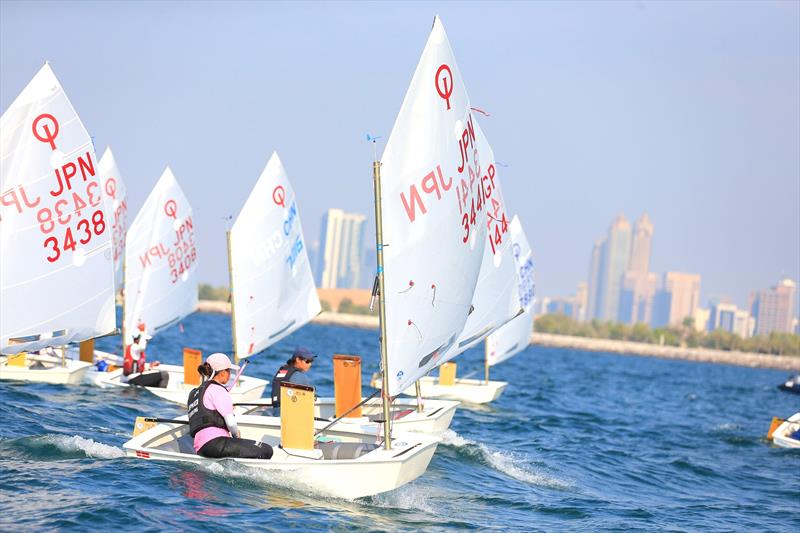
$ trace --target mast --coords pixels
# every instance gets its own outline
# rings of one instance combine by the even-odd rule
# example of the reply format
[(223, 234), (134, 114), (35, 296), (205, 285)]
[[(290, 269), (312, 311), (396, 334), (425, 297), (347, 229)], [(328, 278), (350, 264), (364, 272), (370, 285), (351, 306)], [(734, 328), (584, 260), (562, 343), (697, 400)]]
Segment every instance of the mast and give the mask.
[(231, 234), (230, 230), (226, 230), (228, 266), (229, 268), (229, 297), (231, 308), (231, 326), (234, 364), (238, 364), (239, 361), (238, 352), (236, 329), (234, 297), (233, 275), (232, 260), (232, 255)]
[(125, 315), (126, 307), (125, 303), (127, 290), (126, 283), (126, 258), (127, 254), (123, 253), (122, 263), (123, 277), (122, 302), (122, 321), (121, 330), (122, 352), (122, 357), (125, 358), (126, 344), (126, 328), (125, 323), (126, 313)]
[(382, 228), (380, 161), (376, 158), (373, 164), (374, 192), (376, 241), (378, 298), (380, 329), (380, 348), (382, 371), (382, 401), (384, 425), (384, 449), (391, 450), (390, 433), (390, 400), (388, 395), (389, 377), (386, 331), (384, 278), (384, 270)]
[(485, 350), (485, 379), (487, 386), (489, 382), (489, 346), (488, 341), (489, 343), (488, 337), (484, 340)]
[(418, 379), (415, 383), (416, 394), (417, 402), (417, 412), (423, 412), (422, 398), (421, 391), (421, 385), (419, 380)]

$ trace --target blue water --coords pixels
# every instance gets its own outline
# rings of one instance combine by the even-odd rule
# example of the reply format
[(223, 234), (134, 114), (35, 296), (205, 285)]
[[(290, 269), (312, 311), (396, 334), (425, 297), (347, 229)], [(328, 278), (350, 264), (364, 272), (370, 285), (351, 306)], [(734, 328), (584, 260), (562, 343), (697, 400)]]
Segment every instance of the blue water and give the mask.
[[(529, 347), (525, 352), (493, 369), (492, 378), (511, 382), (503, 396), (487, 408), (460, 409), (424, 476), (392, 493), (351, 501), (322, 498), (271, 483), (265, 474), (233, 464), (211, 468), (125, 458), (121, 446), (129, 438), (135, 415), (176, 416), (183, 411), (144, 392), (0, 382), (0, 530), (42, 530), (151, 531), (195, 529), (237, 531), (301, 529), (306, 530), (439, 530), (462, 529), (584, 531), (632, 529), (649, 530), (707, 530), (800, 531), (800, 451), (773, 447), (763, 440), (772, 416), (787, 416), (800, 410), (800, 397), (776, 390), (786, 372), (607, 354)], [(310, 374), (322, 395), (332, 395), (332, 353), (358, 354), (364, 358), (364, 382), (377, 368), (377, 332), (311, 324), (252, 361), (247, 373), (268, 378), (296, 344), (306, 344), (322, 353)], [(207, 352), (229, 350), (229, 317), (197, 313), (186, 320), (183, 334), (175, 326), (150, 342), (149, 358), (180, 365), (182, 346), (193, 346)], [(482, 368), (482, 350), (474, 350), (459, 357), (459, 376)], [(116, 339), (101, 339), (97, 347), (114, 350)]]

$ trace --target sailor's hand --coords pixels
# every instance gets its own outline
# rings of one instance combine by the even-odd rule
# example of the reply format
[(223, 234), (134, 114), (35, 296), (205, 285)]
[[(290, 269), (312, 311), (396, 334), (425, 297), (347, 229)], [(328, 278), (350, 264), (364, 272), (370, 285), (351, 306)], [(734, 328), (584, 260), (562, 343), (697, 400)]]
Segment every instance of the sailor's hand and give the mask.
[(150, 365), (151, 368), (154, 368), (159, 366), (159, 361), (153, 361)]

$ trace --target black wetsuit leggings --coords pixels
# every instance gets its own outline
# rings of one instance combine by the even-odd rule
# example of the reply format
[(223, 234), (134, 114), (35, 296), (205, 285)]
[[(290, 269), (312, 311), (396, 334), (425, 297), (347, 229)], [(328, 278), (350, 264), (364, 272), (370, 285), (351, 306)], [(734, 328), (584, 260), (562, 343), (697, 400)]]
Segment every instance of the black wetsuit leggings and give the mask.
[(257, 443), (252, 440), (230, 437), (217, 437), (203, 445), (199, 450), (199, 454), (205, 457), (214, 458), (234, 457), (241, 458), (269, 459), (273, 456), (273, 451), (270, 445), (262, 443)]
[(156, 372), (146, 372), (128, 380), (128, 384), (140, 386), (166, 388), (169, 381), (169, 373), (163, 370)]

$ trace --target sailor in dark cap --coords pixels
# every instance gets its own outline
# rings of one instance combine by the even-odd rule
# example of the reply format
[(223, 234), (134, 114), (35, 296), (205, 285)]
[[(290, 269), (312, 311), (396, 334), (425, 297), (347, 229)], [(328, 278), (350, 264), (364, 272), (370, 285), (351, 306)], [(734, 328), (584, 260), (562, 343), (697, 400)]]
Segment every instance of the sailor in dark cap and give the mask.
[(297, 347), (291, 356), (284, 365), (279, 368), (272, 380), (272, 402), (275, 416), (280, 416), (280, 387), (281, 383), (286, 382), (300, 385), (313, 386), (307, 374), (316, 358), (316, 354), (306, 347)]

